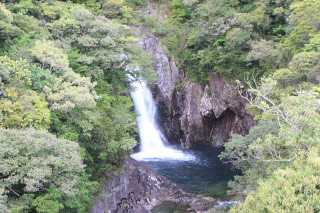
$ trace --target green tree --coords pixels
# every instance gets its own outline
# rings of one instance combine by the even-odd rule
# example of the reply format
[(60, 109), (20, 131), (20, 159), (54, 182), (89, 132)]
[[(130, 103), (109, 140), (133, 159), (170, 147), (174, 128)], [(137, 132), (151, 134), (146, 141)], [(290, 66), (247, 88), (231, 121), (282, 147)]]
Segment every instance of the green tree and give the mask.
[(31, 69), (32, 75), (32, 89), (37, 91), (39, 92), (43, 92), (44, 87), (52, 88), (57, 79), (56, 80), (56, 76), (51, 74), (50, 70), (46, 69), (42, 69), (38, 66), (34, 65), (29, 69)]
[(70, 64), (74, 71), (84, 76), (90, 77), (92, 80), (97, 81), (102, 79), (120, 90), (124, 88), (128, 88), (127, 75), (131, 75), (135, 80), (142, 76), (150, 76), (149, 74), (153, 72), (150, 61), (150, 57), (142, 61), (146, 57), (136, 57), (144, 54), (141, 48), (136, 47), (137, 41), (130, 29), (124, 25), (112, 21), (102, 16), (96, 16), (86, 9), (75, 9), (70, 17), (68, 17), (69, 22), (68, 27), (75, 30), (70, 30), (61, 26), (63, 20), (59, 20), (50, 24), (53, 39), (67, 47), (72, 47), (68, 49)]
[(32, 127), (36, 129), (49, 129), (50, 119), (50, 110), (48, 107), (48, 103), (46, 100), (44, 95), (31, 90), (27, 90), (22, 94), (21, 98), (21, 102), (23, 106), (24, 111), (23, 114), (23, 127), (26, 128)]
[(53, 41), (39, 40), (35, 42), (35, 46), (30, 50), (32, 55), (36, 58), (36, 60), (40, 62), (42, 66), (42, 68), (46, 68), (50, 69), (51, 72), (59, 75), (63, 75), (62, 74), (70, 71), (68, 57), (62, 50), (56, 47), (55, 46)]
[[(277, 81), (271, 78), (264, 78), (259, 86), (248, 82), (249, 90), (243, 96), (250, 104), (250, 108), (256, 109), (257, 119), (259, 120), (259, 124), (251, 130), (247, 136), (236, 136), (231, 140), (225, 144), (226, 150), (219, 156), (228, 160), (243, 171), (244, 176), (240, 177), (236, 177), (235, 181), (231, 184), (233, 191), (246, 195), (248, 190), (254, 193), (255, 189), (259, 191), (262, 186), (257, 184), (259, 182), (267, 182), (270, 177), (275, 174), (274, 172), (279, 169), (286, 169), (303, 156), (308, 156), (311, 150), (318, 146), (320, 142), (319, 137), (320, 125), (319, 106), (320, 108), (319, 94), (316, 89), (312, 90), (290, 90), (291, 94), (282, 93), (283, 90), (279, 93)], [(277, 202), (281, 200), (274, 200)]]
[(241, 196), (246, 195), (246, 191), (251, 190), (255, 190), (257, 187), (257, 183), (259, 179), (267, 176), (266, 168), (269, 166), (265, 163), (251, 157), (248, 151), (251, 145), (255, 143), (258, 139), (263, 140), (270, 135), (278, 135), (279, 131), (279, 127), (276, 121), (268, 120), (262, 120), (255, 126), (251, 128), (249, 134), (245, 136), (234, 134), (230, 140), (225, 143), (225, 149), (219, 156), (219, 158), (226, 162), (232, 163), (234, 167), (242, 171), (242, 176), (235, 176), (235, 180), (229, 184), (231, 185), (232, 192)]
[[(0, 173), (0, 211), (17, 212), (89, 212), (93, 204), (93, 196), (100, 186), (95, 180), (104, 180), (106, 172), (118, 170), (123, 161), (136, 145), (136, 121), (131, 98), (127, 97), (131, 81), (139, 80), (142, 76), (154, 80), (155, 75), (152, 71), (152, 58), (138, 44), (135, 32), (128, 25), (122, 24), (130, 21), (135, 12), (128, 2), (110, 2), (100, 3), (94, 0), (58, 1), (54, 0), (44, 1), (20, 0), (22, 1), (5, 1), (7, 6), (1, 5), (0, 12), (0, 36), (1, 44), (0, 59), (0, 119), (1, 123), (0, 138), (5, 148), (1, 154)], [(102, 15), (107, 13), (106, 6), (119, 9), (117, 17), (122, 20), (111, 20)], [(38, 129), (47, 129), (56, 136), (46, 132), (38, 131)], [(25, 129), (30, 127), (34, 128), (23, 131), (15, 129)], [(86, 167), (82, 164), (81, 159), (86, 163)]]
[(28, 63), (24, 60), (15, 61), (6, 56), (0, 57), (0, 75), (1, 79), (0, 86), (0, 90), (2, 93), (2, 97), (0, 100), (0, 111), (1, 127), (10, 128), (25, 128), (32, 127), (38, 129), (48, 129), (50, 121), (50, 111), (47, 107), (48, 104), (43, 95), (29, 89), (31, 86), (32, 73), (28, 67)]
[(70, 110), (77, 106), (78, 107), (82, 107), (93, 108), (96, 104), (94, 95), (95, 93), (94, 88), (96, 84), (91, 82), (89, 78), (81, 77), (80, 75), (73, 72), (69, 72), (66, 80), (61, 79), (61, 78), (56, 81), (52, 88), (45, 86), (44, 91), (47, 95), (48, 100), (50, 105), (50, 108), (55, 111), (61, 111), (65, 112)]
[[(53, 187), (65, 195), (74, 195), (77, 191), (76, 186), (84, 169), (84, 166), (81, 161), (79, 144), (63, 139), (58, 139), (55, 136), (44, 131), (37, 131), (32, 129), (26, 130), (10, 130), (0, 129), (0, 146), (2, 151), (0, 155), (1, 162), (0, 164), (1, 176), (0, 180), (1, 186), (5, 187), (5, 191), (2, 191), (2, 196), (6, 195), (10, 199), (23, 199), (22, 195), (29, 193), (44, 193), (48, 190)], [(10, 209), (10, 201), (6, 204)]]
[(11, 12), (8, 9), (7, 10), (5, 5), (1, 3), (0, 6), (0, 41), (3, 40), (5, 40), (10, 38), (14, 38), (20, 36), (22, 32), (21, 31), (18, 27), (13, 24), (13, 17)]
[(306, 81), (308, 75), (318, 63), (320, 58), (320, 53), (318, 52), (301, 52), (301, 53), (294, 55), (294, 56), (289, 64), (289, 69), (291, 69), (293, 71), (295, 78), (301, 81)]
[(249, 91), (253, 93), (256, 97), (250, 96), (249, 98), (245, 97), (253, 107), (257, 108), (263, 112), (261, 119), (271, 119), (276, 120), (279, 126), (279, 135), (274, 135), (270, 134), (262, 140), (260, 138), (250, 145), (247, 154), (253, 158), (265, 162), (290, 162), (301, 154), (308, 152), (309, 149), (319, 143), (320, 122), (319, 111), (317, 110), (320, 106), (319, 97), (318, 93), (311, 91), (299, 91), (294, 95), (286, 95), (280, 96), (279, 104), (276, 100), (271, 99), (276, 85), (276, 81), (270, 78), (262, 80), (262, 85), (256, 88), (251, 87)]
[(4, 89), (4, 85), (10, 84), (15, 86), (18, 87), (27, 87), (31, 85), (31, 78), (32, 74), (28, 67), (28, 64), (26, 60), (16, 60), (18, 61), (13, 60), (6, 56), (1, 56), (0, 59), (0, 90)]
[(283, 51), (287, 52), (287, 57), (290, 59), (294, 54), (299, 53), (303, 49), (305, 44), (309, 43), (309, 40), (315, 36), (319, 32), (320, 26), (320, 2), (316, 0), (304, 0), (302, 1), (294, 1), (290, 6), (290, 15), (288, 29), (287, 28), (288, 34), (288, 38), (284, 41), (283, 46)]
[(230, 211), (233, 212), (320, 212), (320, 191), (319, 187), (320, 177), (320, 165), (319, 148), (312, 148), (308, 154), (300, 156), (293, 164), (286, 168), (277, 170), (269, 179), (260, 181), (259, 184), (258, 190), (250, 193), (244, 203), (240, 203)]

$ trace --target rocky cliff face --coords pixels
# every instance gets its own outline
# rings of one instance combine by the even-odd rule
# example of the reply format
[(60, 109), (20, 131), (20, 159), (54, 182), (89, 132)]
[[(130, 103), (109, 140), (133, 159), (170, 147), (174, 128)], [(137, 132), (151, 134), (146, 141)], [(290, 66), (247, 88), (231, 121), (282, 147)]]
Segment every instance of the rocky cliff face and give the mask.
[(188, 206), (188, 212), (201, 212), (209, 209), (216, 203), (215, 199), (208, 197), (202, 197), (198, 195), (193, 195), (185, 192), (175, 184), (163, 177), (159, 175), (146, 165), (128, 157), (124, 165), (124, 169), (117, 174), (107, 174), (108, 178), (105, 182), (104, 187), (100, 192), (100, 194), (94, 198), (94, 205), (92, 213), (149, 213), (153, 207), (165, 201), (171, 201), (183, 205)]
[(245, 108), (246, 102), (238, 94), (236, 86), (228, 84), (225, 78), (217, 74), (212, 74), (208, 85), (203, 89), (199, 84), (190, 82), (185, 78), (183, 73), (179, 71), (176, 65), (167, 55), (161, 45), (159, 40), (147, 33), (143, 33), (146, 37), (141, 37), (140, 41), (147, 51), (153, 54), (154, 60), (153, 66), (160, 79), (153, 90), (154, 96), (158, 104), (160, 123), (163, 128), (165, 133), (172, 143), (180, 143), (182, 147), (187, 148), (200, 145), (203, 143), (210, 143), (214, 146), (222, 146), (224, 142), (230, 138), (231, 134), (247, 134), (250, 128), (254, 124), (253, 117)]

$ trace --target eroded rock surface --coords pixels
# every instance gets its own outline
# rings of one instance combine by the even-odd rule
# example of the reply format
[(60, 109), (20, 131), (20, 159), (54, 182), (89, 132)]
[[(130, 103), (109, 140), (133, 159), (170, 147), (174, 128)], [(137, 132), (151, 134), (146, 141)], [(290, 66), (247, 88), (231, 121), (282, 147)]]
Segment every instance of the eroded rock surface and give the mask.
[(188, 205), (190, 212), (200, 211), (204, 211), (209, 209), (216, 203), (215, 199), (208, 197), (202, 197), (197, 195), (193, 195), (185, 192), (175, 184), (155, 172), (150, 168), (144, 164), (128, 157), (125, 163), (123, 170), (117, 174), (108, 174), (109, 179), (105, 181), (105, 185), (100, 192), (100, 194), (94, 198), (95, 204), (92, 213), (149, 213), (153, 207), (164, 201), (171, 201), (185, 205)]
[(147, 33), (143, 32), (144, 37), (140, 37), (140, 41), (148, 52), (153, 54), (154, 60), (153, 66), (160, 79), (153, 90), (154, 96), (156, 100), (159, 112), (160, 123), (171, 142), (176, 143), (180, 143), (182, 147), (189, 148), (193, 146), (201, 145), (201, 143), (210, 143), (214, 146), (222, 146), (224, 142), (230, 138), (231, 134), (247, 134), (254, 123), (253, 118), (245, 108), (246, 102), (238, 95), (238, 91), (236, 85), (229, 85), (224, 77), (217, 74), (212, 74), (208, 85), (203, 89), (199, 84), (190, 82), (185, 78), (183, 73), (179, 71), (175, 63), (166, 54), (159, 40)]

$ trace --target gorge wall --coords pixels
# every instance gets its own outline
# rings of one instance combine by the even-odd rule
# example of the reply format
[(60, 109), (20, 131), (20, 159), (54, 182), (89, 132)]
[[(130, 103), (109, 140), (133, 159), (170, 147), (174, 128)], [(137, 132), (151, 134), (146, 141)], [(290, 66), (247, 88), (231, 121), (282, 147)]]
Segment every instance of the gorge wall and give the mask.
[(179, 143), (183, 148), (188, 148), (200, 145), (204, 143), (209, 143), (217, 147), (222, 146), (224, 142), (230, 138), (231, 134), (247, 134), (254, 123), (252, 115), (245, 109), (246, 101), (238, 95), (238, 90), (236, 85), (230, 85), (225, 78), (218, 74), (212, 74), (208, 85), (204, 89), (197, 83), (193, 83), (186, 79), (184, 73), (180, 72), (174, 61), (171, 61), (158, 39), (147, 33), (143, 32), (139, 39), (141, 43), (147, 51), (153, 55), (154, 61), (153, 66), (159, 78), (158, 82), (153, 90), (153, 94), (158, 106), (160, 123), (165, 133), (172, 143)]

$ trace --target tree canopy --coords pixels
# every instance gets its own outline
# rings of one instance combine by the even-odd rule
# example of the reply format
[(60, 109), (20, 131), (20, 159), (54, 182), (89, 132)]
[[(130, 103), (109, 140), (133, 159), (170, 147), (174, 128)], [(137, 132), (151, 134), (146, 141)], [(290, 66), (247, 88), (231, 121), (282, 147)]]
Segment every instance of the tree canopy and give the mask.
[[(129, 27), (130, 9), (125, 2), (103, 3), (99, 1), (60, 1), (56, 0), (42, 1), (22, 0), (20, 1), (6, 1), (0, 4), (0, 112), (0, 162), (0, 212), (89, 212), (92, 205), (94, 193), (98, 190), (99, 183), (104, 179), (107, 172), (118, 170), (126, 157), (136, 145), (136, 115), (133, 111), (133, 101), (128, 97), (131, 82), (146, 78), (151, 82), (155, 80), (151, 57), (142, 49), (136, 37), (135, 30)], [(109, 12), (103, 10), (108, 6)]]
[(238, 195), (238, 204), (232, 208), (231, 212), (319, 212), (319, 190), (320, 74), (320, 1), (316, 0), (206, 0), (181, 0), (159, 1), (137, 0), (74, 0), (68, 1), (50, 0), (44, 1), (22, 0), (18, 1), (4, 0), (0, 5), (0, 194), (0, 212), (89, 212), (92, 205), (92, 198), (105, 174), (117, 171), (137, 143), (136, 115), (133, 111), (133, 104), (129, 95), (131, 82), (145, 78), (151, 83), (155, 82), (156, 76), (152, 68), (153, 59), (141, 46), (137, 38), (137, 29), (151, 33), (165, 46), (166, 52), (177, 64), (180, 73), (185, 79), (200, 83), (205, 88), (214, 72), (225, 76), (229, 83), (239, 87), (239, 96), (247, 102), (247, 109), (255, 116), (256, 124), (246, 136), (234, 135), (225, 145), (225, 150), (219, 156), (243, 172), (230, 183), (230, 191)]

